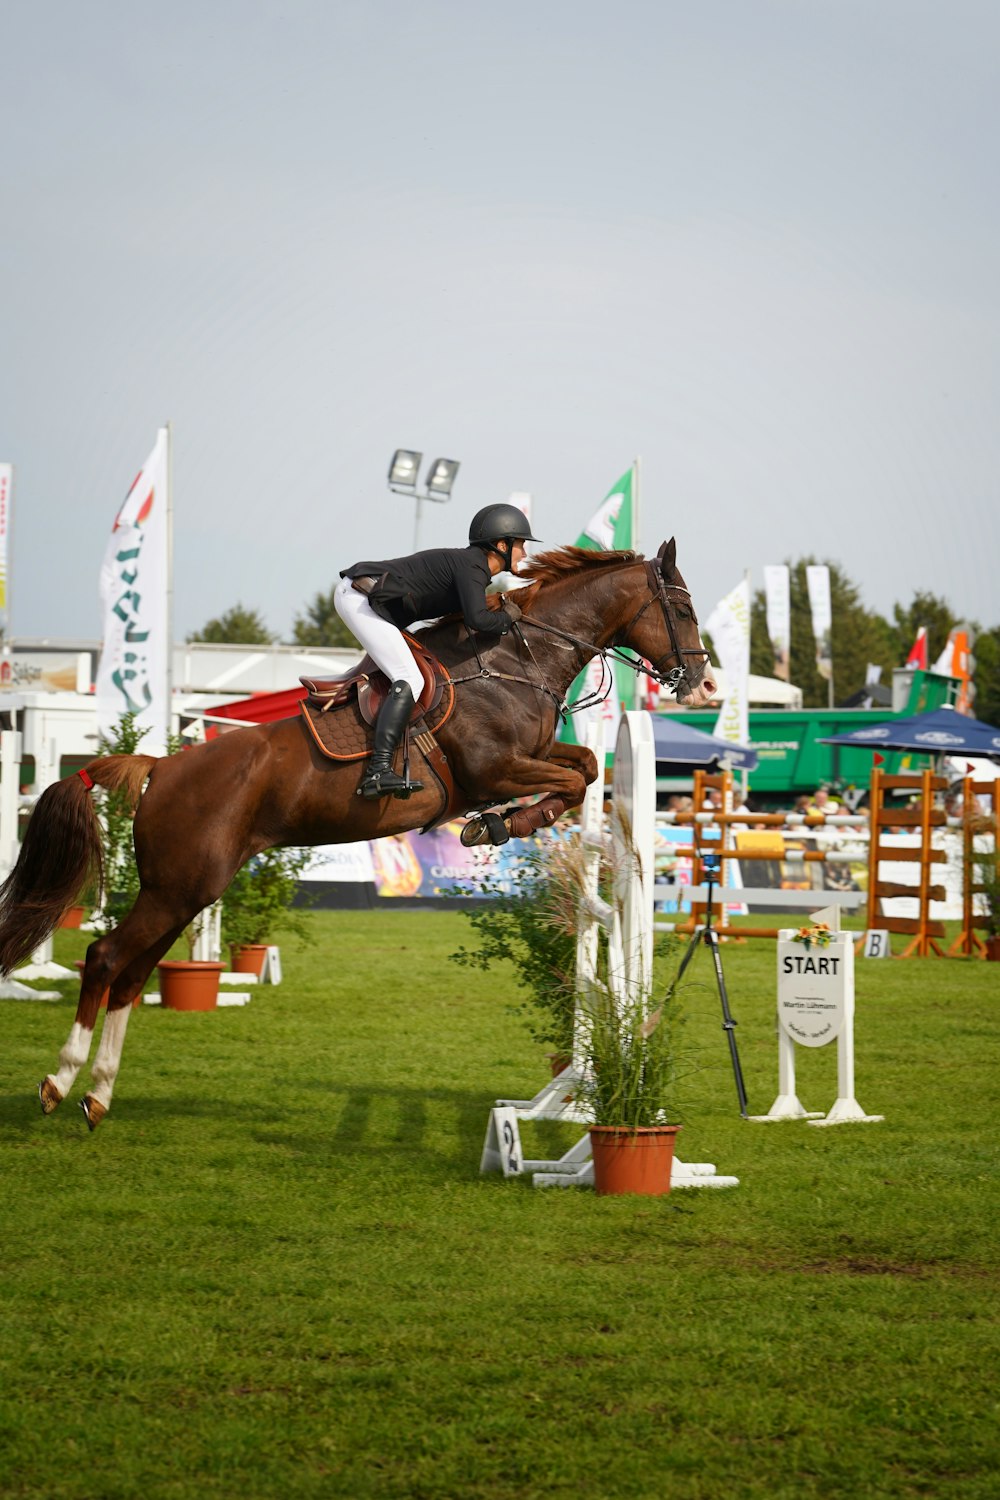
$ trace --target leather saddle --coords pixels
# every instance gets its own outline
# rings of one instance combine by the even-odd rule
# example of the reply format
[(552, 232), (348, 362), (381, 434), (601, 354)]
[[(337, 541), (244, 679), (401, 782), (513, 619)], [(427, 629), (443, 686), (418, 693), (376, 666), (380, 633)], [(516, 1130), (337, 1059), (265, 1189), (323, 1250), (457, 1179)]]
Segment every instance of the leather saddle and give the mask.
[[(352, 760), (366, 758), (371, 749), (371, 729), (390, 688), (390, 682), (367, 654), (356, 666), (342, 676), (328, 679), (299, 678), (308, 695), (299, 705), (302, 716), (317, 746), (324, 755), (337, 760)], [(423, 677), (424, 686), (411, 715), (411, 725), (422, 718), (426, 729), (436, 731), (448, 720), (454, 708), (455, 689), (446, 668), (414, 638), (403, 632)]]

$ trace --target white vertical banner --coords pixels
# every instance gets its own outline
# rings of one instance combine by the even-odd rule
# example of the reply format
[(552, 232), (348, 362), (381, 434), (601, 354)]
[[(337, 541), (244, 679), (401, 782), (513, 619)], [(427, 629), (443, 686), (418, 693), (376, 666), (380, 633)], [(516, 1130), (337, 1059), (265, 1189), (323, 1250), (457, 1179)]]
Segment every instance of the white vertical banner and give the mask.
[(11, 512), (13, 489), (13, 464), (4, 462), (0, 466), (0, 635), (4, 636), (8, 635), (8, 613), (9, 609), (8, 596), (9, 540), (11, 525)]
[(789, 567), (785, 565), (766, 565), (763, 569), (765, 584), (766, 612), (766, 624), (772, 647), (774, 662), (774, 676), (788, 683), (790, 679), (790, 590)]
[(747, 744), (749, 740), (748, 706), (749, 701), (750, 625), (750, 581), (745, 578), (717, 604), (705, 624), (705, 629), (711, 636), (721, 666), (726, 674), (726, 696), (713, 732), (718, 737), (733, 743)]
[(818, 673), (832, 684), (832, 615), (829, 570), (828, 565), (810, 565), (806, 567), (808, 593), (811, 611), (813, 632), (816, 643), (816, 660)]
[(143, 753), (165, 754), (169, 724), (168, 669), (171, 644), (169, 640), (168, 428), (159, 428), (154, 448), (118, 511), (101, 569), (100, 586), (104, 631), (96, 688), (99, 733), (112, 736), (122, 715), (134, 711), (138, 726), (147, 730), (140, 747)]
[[(866, 688), (872, 687), (880, 683), (882, 667), (878, 664), (869, 663), (867, 665), (865, 684)], [(873, 704), (873, 696), (869, 693), (864, 700), (864, 708), (871, 708)]]

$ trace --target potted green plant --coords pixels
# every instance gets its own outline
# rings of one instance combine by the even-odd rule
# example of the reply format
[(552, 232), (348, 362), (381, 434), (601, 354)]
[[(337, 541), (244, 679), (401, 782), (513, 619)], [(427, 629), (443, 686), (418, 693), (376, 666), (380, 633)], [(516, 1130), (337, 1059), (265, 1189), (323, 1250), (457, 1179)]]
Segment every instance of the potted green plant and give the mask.
[(261, 973), (268, 946), (273, 943), (278, 932), (284, 930), (306, 937), (308, 929), (301, 912), (293, 910), (293, 903), (299, 891), (299, 875), (315, 856), (311, 849), (295, 848), (272, 848), (253, 858), (239, 870), (222, 898), (222, 942), (230, 949), (233, 971)]

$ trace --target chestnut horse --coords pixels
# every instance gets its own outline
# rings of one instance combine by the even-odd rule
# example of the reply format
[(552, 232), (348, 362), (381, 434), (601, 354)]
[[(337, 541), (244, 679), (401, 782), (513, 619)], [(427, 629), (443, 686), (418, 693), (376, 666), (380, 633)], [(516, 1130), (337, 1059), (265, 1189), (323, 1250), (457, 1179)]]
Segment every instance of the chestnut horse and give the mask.
[[(43, 1110), (49, 1114), (65, 1096), (88, 1058), (101, 999), (109, 991), (107, 1016), (93, 1067), (93, 1087), (81, 1103), (92, 1130), (109, 1109), (130, 1009), (152, 970), (198, 912), (218, 899), (244, 862), (268, 848), (378, 839), (434, 823), (444, 810), (432, 776), (411, 799), (365, 800), (356, 795), (363, 762), (324, 759), (299, 717), (240, 729), (171, 757), (108, 756), (46, 789), (34, 809), (16, 865), (0, 891), (0, 972), (7, 973), (51, 933), (87, 882), (102, 875), (98, 820), (89, 787), (124, 790), (137, 808), (133, 825), (140, 894), (122, 924), (89, 946), (75, 1021), (56, 1070), (39, 1085)], [(691, 600), (675, 562), (673, 539), (651, 563), (632, 552), (598, 552), (568, 547), (542, 554), (523, 566), (527, 585), (516, 593), (523, 618), (511, 633), (494, 642), (476, 642), (458, 618), (447, 618), (416, 633), (457, 683), (454, 712), (436, 733), (456, 783), (462, 812), (479, 812), (513, 798), (540, 796), (542, 801), (503, 813), (503, 827), (491, 821), (493, 832), (522, 834), (579, 805), (598, 771), (592, 752), (555, 741), (560, 705), (577, 674), (595, 656), (629, 646), (682, 701), (698, 706), (715, 692)]]

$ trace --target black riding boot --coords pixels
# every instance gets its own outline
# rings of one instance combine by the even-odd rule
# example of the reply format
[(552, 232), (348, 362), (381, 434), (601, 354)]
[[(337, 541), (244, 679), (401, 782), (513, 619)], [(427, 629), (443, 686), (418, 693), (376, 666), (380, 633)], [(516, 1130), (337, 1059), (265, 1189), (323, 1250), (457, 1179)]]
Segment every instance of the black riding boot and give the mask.
[(405, 780), (393, 768), (393, 759), (401, 741), (413, 707), (412, 691), (405, 679), (393, 682), (388, 695), (379, 712), (375, 728), (373, 752), (368, 761), (358, 792), (368, 800), (375, 800), (388, 795), (403, 798), (423, 789), (423, 783)]

